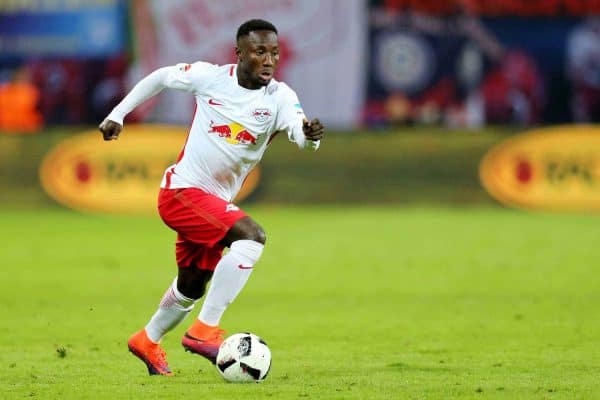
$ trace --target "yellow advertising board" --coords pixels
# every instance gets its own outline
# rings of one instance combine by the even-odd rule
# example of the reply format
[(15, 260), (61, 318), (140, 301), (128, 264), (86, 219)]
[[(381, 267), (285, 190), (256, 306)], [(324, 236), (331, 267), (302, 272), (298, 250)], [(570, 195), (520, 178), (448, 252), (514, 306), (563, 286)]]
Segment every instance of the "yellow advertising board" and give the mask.
[[(45, 191), (58, 202), (74, 209), (95, 212), (144, 214), (155, 213), (159, 186), (165, 169), (175, 161), (185, 142), (188, 130), (184, 127), (153, 125), (128, 125), (116, 141), (104, 141), (100, 132), (96, 130), (83, 133), (67, 139), (60, 143), (47, 154), (40, 167), (40, 180)], [(253, 191), (258, 184), (260, 173), (258, 165), (248, 176), (236, 200), (241, 201)]]
[(532, 130), (506, 140), (490, 150), (482, 160), (480, 166), (480, 179), (486, 190), (497, 200), (507, 205), (521, 208), (560, 211), (600, 211), (600, 126), (588, 125), (565, 125)]

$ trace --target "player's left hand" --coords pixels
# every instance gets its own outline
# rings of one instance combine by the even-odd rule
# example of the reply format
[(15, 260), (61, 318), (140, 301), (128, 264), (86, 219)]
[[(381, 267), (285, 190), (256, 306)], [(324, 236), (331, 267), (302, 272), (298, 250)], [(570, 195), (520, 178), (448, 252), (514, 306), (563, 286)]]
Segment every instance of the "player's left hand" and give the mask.
[(303, 131), (306, 139), (313, 141), (318, 141), (322, 139), (324, 135), (324, 125), (320, 122), (318, 118), (314, 118), (310, 123), (306, 118), (303, 122)]

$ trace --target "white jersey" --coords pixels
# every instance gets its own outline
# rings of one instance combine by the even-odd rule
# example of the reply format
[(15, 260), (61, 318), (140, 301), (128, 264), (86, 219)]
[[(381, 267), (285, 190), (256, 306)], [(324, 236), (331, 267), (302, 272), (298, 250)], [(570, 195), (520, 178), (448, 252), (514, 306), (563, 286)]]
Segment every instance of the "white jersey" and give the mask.
[(319, 143), (305, 139), (301, 124), (305, 117), (296, 93), (284, 83), (272, 79), (267, 86), (254, 90), (246, 89), (238, 84), (235, 64), (220, 66), (202, 62), (192, 64), (183, 64), (159, 69), (140, 81), (107, 118), (122, 124), (124, 116), (139, 104), (165, 87), (188, 91), (196, 97), (196, 111), (188, 137), (176, 163), (167, 169), (161, 183), (161, 188), (179, 188), (196, 187), (228, 201), (232, 201), (250, 170), (259, 162), (273, 137), (279, 132), (286, 132), (290, 140), (296, 142), (300, 148), (317, 150)]

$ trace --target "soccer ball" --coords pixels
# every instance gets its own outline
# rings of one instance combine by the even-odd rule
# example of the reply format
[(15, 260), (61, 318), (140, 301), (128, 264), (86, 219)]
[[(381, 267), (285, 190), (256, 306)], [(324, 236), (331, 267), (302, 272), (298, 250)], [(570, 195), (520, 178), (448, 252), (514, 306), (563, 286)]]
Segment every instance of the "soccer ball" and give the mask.
[(266, 378), (271, 366), (271, 351), (265, 342), (259, 337), (251, 333), (237, 333), (228, 337), (220, 346), (216, 360), (216, 368), (226, 381), (239, 383), (244, 382), (261, 382)]

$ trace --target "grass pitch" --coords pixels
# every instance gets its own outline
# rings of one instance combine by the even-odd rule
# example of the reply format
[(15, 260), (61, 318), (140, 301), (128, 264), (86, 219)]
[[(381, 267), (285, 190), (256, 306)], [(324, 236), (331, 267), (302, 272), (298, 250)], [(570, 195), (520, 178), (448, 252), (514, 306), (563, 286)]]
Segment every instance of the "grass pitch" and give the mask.
[(402, 399), (495, 398), (518, 399), (588, 399), (600, 397), (600, 274), (600, 220), (598, 216), (534, 214), (497, 208), (413, 208), (388, 206), (384, 207), (305, 208), (259, 207), (249, 210), (268, 232), (266, 251), (244, 291), (227, 312), (221, 325), (230, 332), (251, 331), (263, 336), (273, 351), (273, 368), (264, 384), (239, 385), (225, 383), (207, 361), (183, 351), (178, 340), (199, 309), (163, 341), (176, 377), (147, 377), (144, 365), (126, 351), (127, 336), (145, 324), (174, 275), (173, 234), (155, 217), (115, 217), (84, 215), (62, 210), (1, 211), (0, 292), (0, 397), (52, 399)]

